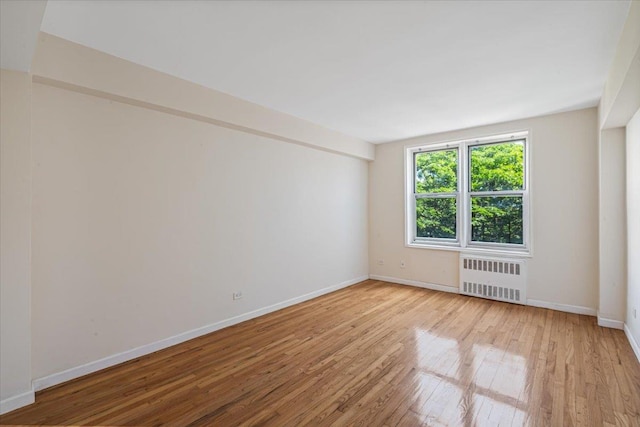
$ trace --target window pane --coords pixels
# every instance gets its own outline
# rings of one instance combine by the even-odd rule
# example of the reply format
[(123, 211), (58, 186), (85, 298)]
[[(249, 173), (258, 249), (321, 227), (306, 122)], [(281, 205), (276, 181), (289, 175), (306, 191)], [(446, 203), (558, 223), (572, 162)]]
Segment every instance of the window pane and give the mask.
[(444, 198), (422, 198), (416, 200), (416, 236), (424, 238), (433, 238), (456, 239), (456, 198), (452, 197)]
[(457, 149), (450, 149), (417, 153), (414, 155), (415, 163), (415, 189), (416, 193), (430, 193), (453, 192), (457, 192), (457, 157), (458, 153)]
[(524, 186), (524, 141), (513, 141), (513, 142), (473, 146), (469, 148), (470, 154), (471, 169), (470, 174), (470, 186), (472, 192), (482, 191), (521, 190)]
[(475, 242), (507, 243), (516, 244), (523, 244), (523, 217), (522, 196), (497, 196), (495, 197), (472, 197), (471, 200), (471, 240)]

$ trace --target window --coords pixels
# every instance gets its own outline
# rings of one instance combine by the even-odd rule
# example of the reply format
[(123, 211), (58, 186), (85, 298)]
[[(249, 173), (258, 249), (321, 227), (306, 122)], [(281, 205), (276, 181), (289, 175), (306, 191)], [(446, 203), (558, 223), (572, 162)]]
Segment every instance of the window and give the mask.
[(463, 141), (406, 148), (407, 187), (406, 202), (407, 245), (411, 246), (437, 248), (465, 248), (490, 251), (528, 253), (530, 249), (529, 229), (528, 132), (520, 132), (515, 134)]

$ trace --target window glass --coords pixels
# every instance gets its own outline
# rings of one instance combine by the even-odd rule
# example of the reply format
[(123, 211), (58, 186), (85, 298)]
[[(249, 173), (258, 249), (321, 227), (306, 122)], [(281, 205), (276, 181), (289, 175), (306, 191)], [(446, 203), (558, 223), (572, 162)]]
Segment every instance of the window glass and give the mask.
[(414, 154), (415, 170), (415, 193), (432, 193), (453, 192), (457, 192), (457, 186), (458, 150), (456, 149), (422, 152)]
[(524, 141), (514, 141), (512, 142), (500, 143), (481, 145), (477, 145), (469, 147), (471, 168), (470, 173), (470, 192), (517, 190), (522, 190), (524, 187)]
[(497, 243), (516, 244), (523, 244), (523, 201), (521, 196), (475, 196), (471, 198), (471, 240), (474, 242)]
[(444, 198), (420, 198), (416, 200), (416, 237), (421, 238), (455, 239), (457, 235), (456, 232), (456, 217), (457, 213), (455, 197), (446, 197)]

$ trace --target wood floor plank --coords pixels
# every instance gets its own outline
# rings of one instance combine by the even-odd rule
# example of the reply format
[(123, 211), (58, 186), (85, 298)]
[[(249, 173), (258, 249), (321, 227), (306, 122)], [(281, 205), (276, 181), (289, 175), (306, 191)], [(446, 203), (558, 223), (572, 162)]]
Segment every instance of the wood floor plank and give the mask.
[(594, 318), (369, 280), (362, 283), (174, 346), (37, 393), (35, 404), (0, 416), (1, 425), (234, 426), (297, 426), (301, 425), (364, 426), (407, 426), (430, 425), (457, 426), (586, 426), (619, 425), (640, 426), (640, 365), (622, 331), (599, 328)]

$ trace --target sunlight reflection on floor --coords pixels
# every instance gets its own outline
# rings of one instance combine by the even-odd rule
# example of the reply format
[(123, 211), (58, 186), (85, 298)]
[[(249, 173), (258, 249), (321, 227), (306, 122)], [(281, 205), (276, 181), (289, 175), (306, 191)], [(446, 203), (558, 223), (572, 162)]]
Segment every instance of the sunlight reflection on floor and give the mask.
[(525, 390), (527, 375), (527, 366), (525, 357), (505, 351), (501, 347), (474, 344), (470, 352), (461, 354), (458, 342), (453, 339), (440, 337), (426, 330), (415, 330), (415, 340), (420, 370), (419, 375), (419, 394), (412, 410), (422, 418), (422, 422), (431, 425), (451, 425), (451, 420), (457, 419), (460, 425), (512, 425), (522, 425), (526, 417), (527, 397)]
[(474, 354), (486, 354), (484, 360), (474, 356), (473, 366), (474, 374), (474, 381), (477, 387), (481, 387), (514, 399), (519, 399), (522, 395), (526, 383), (527, 373), (526, 359), (522, 357), (491, 346), (474, 344), (473, 349)]

